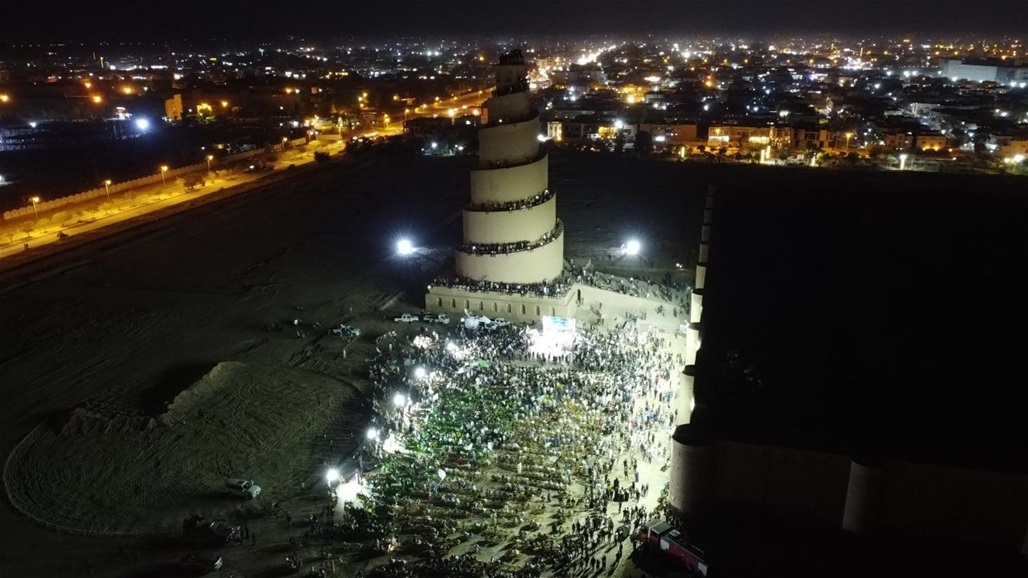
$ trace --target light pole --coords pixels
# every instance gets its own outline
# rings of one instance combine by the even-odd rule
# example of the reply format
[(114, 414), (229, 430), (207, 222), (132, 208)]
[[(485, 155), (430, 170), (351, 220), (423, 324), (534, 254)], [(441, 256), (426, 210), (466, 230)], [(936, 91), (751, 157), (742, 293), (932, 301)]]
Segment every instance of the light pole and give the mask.
[(34, 196), (29, 200), (31, 200), (35, 218), (38, 220), (38, 211), (37, 206), (40, 201), (40, 197), (38, 196)]
[(214, 158), (213, 155), (207, 155), (206, 157), (208, 169), (208, 172), (210, 175), (211, 171), (211, 162)]
[(909, 156), (905, 153), (901, 153), (899, 156), (900, 163), (899, 166), (899, 170), (905, 170), (905, 164), (908, 157)]
[(166, 187), (166, 182), (165, 175), (168, 170), (168, 166), (163, 164), (160, 168), (162, 179), (162, 187)]
[(109, 186), (110, 186), (112, 182), (110, 179), (106, 179), (104, 182), (106, 196), (108, 201), (110, 201), (109, 190)]
[(850, 132), (846, 132), (845, 134), (846, 140), (846, 152), (849, 152), (849, 144), (850, 140), (854, 133)]
[(282, 150), (285, 151), (286, 147), (286, 142), (287, 144), (288, 139), (287, 137), (283, 137), (282, 140)]

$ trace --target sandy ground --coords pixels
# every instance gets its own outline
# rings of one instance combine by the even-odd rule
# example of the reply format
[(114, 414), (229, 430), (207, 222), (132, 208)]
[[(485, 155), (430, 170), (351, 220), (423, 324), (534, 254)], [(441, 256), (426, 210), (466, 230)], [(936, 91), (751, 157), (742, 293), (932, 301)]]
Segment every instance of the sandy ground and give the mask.
[[(91, 412), (154, 419), (153, 429), (113, 428), (118, 444), (102, 448), (86, 439), (97, 453), (77, 457), (62, 447), (69, 461), (51, 471), (75, 472), (73, 464), (107, 460), (109, 455), (124, 455), (133, 436), (158, 434), (167, 403), (214, 368), (277, 368), (253, 379), (272, 403), (279, 394), (268, 389), (280, 374), (287, 381), (313, 371), (342, 392), (350, 381), (360, 390), (359, 368), (370, 343), (366, 340), (348, 346), (327, 334), (327, 327), (345, 321), (362, 326), (370, 338), (389, 329), (379, 308), (416, 308), (421, 286), (441, 267), (459, 236), (459, 208), (466, 198), (466, 159), (414, 159), (348, 160), (240, 198), (179, 214), (117, 237), (52, 257), (44, 263), (6, 273), (0, 283), (0, 450), (7, 456), (29, 435), (28, 447), (40, 449), (67, 436), (81, 436), (82, 428), (54, 428), (54, 424), (88, 423)], [(561, 214), (568, 227), (567, 258), (593, 259), (599, 268), (624, 274), (653, 274), (694, 253), (706, 177), (688, 178), (677, 165), (594, 159), (555, 159), (551, 171)], [(147, 538), (80, 536), (56, 531), (25, 516), (6, 501), (0, 512), (0, 568), (9, 576), (114, 575), (177, 558), (182, 552)], [(132, 483), (96, 468), (90, 483), (111, 483), (126, 500), (124, 513), (67, 522), (83, 509), (75, 504), (53, 508), (40, 496), (43, 521), (80, 532), (85, 529), (136, 533), (153, 523), (135, 518), (130, 504), (161, 504), (161, 520), (172, 520), (182, 503), (173, 498), (149, 498)], [(262, 456), (213, 467), (222, 448), (212, 450), (188, 470), (204, 477), (182, 482), (193, 491), (237, 470), (262, 471)], [(321, 472), (320, 454), (293, 459), (287, 472), (269, 472), (268, 496), (293, 494), (299, 489), (283, 487), (307, 473)], [(624, 263), (608, 257), (629, 235), (642, 237), (646, 258)], [(415, 259), (400, 260), (391, 254), (398, 236), (409, 235), (420, 248)], [(58, 495), (62, 481), (47, 489), (48, 472), (31, 471), (38, 483), (34, 496)], [(263, 437), (290, 429), (291, 417), (261, 431)], [(76, 497), (80, 504), (98, 495), (100, 505), (118, 502), (100, 492)], [(18, 452), (11, 463), (14, 473), (31, 456), (37, 451)], [(254, 553), (277, 558), (275, 546), (262, 541)], [(290, 448), (300, 448), (310, 431), (294, 431)], [(161, 459), (162, 475), (184, 476)], [(187, 442), (167, 443), (168, 451), (187, 451)], [(179, 481), (162, 480), (159, 487), (176, 487)]]
[[(3, 477), (9, 498), (17, 509), (41, 523), (65, 532), (95, 535), (126, 535), (168, 534), (177, 532), (183, 519), (197, 513), (213, 519), (259, 512), (265, 503), (286, 500), (300, 483), (324, 432), (331, 430), (337, 451), (344, 455), (355, 450), (364, 418), (357, 388), (321, 374), (282, 366), (223, 362), (175, 398), (164, 413), (152, 417), (93, 402), (76, 408), (65, 419), (55, 419), (36, 427), (8, 457)], [(239, 505), (220, 489), (226, 478), (256, 479), (267, 489), (259, 500)]]

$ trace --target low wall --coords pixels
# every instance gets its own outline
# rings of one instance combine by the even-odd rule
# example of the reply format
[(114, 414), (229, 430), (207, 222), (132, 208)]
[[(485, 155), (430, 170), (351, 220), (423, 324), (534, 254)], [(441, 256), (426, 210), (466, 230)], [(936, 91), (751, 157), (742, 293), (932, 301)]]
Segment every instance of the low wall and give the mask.
[[(990, 545), (1011, 551), (1022, 551), (1028, 531), (1028, 475), (978, 470), (954, 466), (883, 460), (874, 465), (879, 483), (869, 492), (866, 476), (853, 475), (851, 458), (847, 455), (770, 445), (724, 441), (713, 441), (713, 459), (699, 467), (711, 469), (705, 473), (694, 471), (689, 475), (706, 475), (714, 482), (714, 506), (734, 509), (743, 507), (778, 515), (830, 523), (853, 532), (924, 536)], [(685, 473), (671, 469), (671, 486), (687, 492)], [(675, 498), (684, 503), (690, 500), (690, 496), (682, 495)]]
[(576, 308), (576, 303), (573, 292), (561, 297), (547, 297), (525, 296), (485, 291), (470, 291), (440, 286), (432, 286), (426, 294), (425, 299), (426, 309), (431, 312), (444, 312), (458, 318), (467, 310), (490, 318), (499, 317), (518, 322), (533, 322), (546, 315), (564, 317), (574, 317)]

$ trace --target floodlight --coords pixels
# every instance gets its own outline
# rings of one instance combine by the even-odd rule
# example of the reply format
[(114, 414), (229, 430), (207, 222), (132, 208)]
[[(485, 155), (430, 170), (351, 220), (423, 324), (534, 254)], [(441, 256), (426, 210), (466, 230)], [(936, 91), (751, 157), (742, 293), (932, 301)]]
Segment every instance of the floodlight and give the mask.
[(632, 256), (636, 255), (640, 252), (641, 248), (641, 243), (635, 239), (630, 239), (626, 244), (624, 248), (625, 254)]
[(338, 470), (334, 468), (330, 468), (326, 473), (326, 481), (330, 484), (337, 482), (340, 478), (340, 474)]
[(396, 245), (397, 249), (397, 253), (402, 256), (411, 255), (414, 251), (414, 247), (412, 242), (408, 239), (404, 238), (399, 240)]

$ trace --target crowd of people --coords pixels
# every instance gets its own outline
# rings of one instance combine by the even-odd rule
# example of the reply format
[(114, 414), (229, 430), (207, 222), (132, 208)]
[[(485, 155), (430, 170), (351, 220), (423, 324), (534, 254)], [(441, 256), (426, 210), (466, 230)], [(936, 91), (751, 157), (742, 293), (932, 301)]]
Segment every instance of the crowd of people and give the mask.
[(448, 278), (436, 278), (431, 284), (448, 287), (464, 291), (485, 291), (516, 295), (538, 297), (561, 297), (567, 294), (572, 286), (562, 277), (550, 282), (532, 283), (510, 283), (491, 281), (480, 281), (464, 277)]
[(391, 337), (368, 368), (377, 396), (375, 429), (393, 443), (369, 442), (368, 469), (364, 496), (337, 509), (332, 532), (378, 562), (366, 576), (585, 576), (617, 564), (632, 552), (635, 530), (649, 519), (662, 515), (661, 490), (667, 461), (670, 432), (675, 418), (671, 413), (672, 384), (681, 368), (681, 359), (670, 352), (668, 337), (629, 325), (613, 333), (598, 325), (580, 329), (567, 355), (558, 356), (559, 363), (541, 362), (530, 353), (524, 326), (479, 333), (460, 327), (449, 337), (431, 333)]
[(550, 200), (555, 197), (555, 193), (548, 188), (541, 193), (534, 195), (533, 197), (504, 202), (490, 202), (474, 204), (471, 205), (474, 210), (493, 212), (523, 210), (531, 208), (542, 204)]
[(562, 223), (559, 219), (554, 229), (546, 233), (538, 239), (533, 241), (518, 241), (507, 243), (479, 244), (472, 244), (468, 243), (461, 246), (460, 251), (464, 253), (478, 255), (496, 255), (513, 253), (533, 250), (549, 243), (558, 238), (563, 232), (564, 228)]

